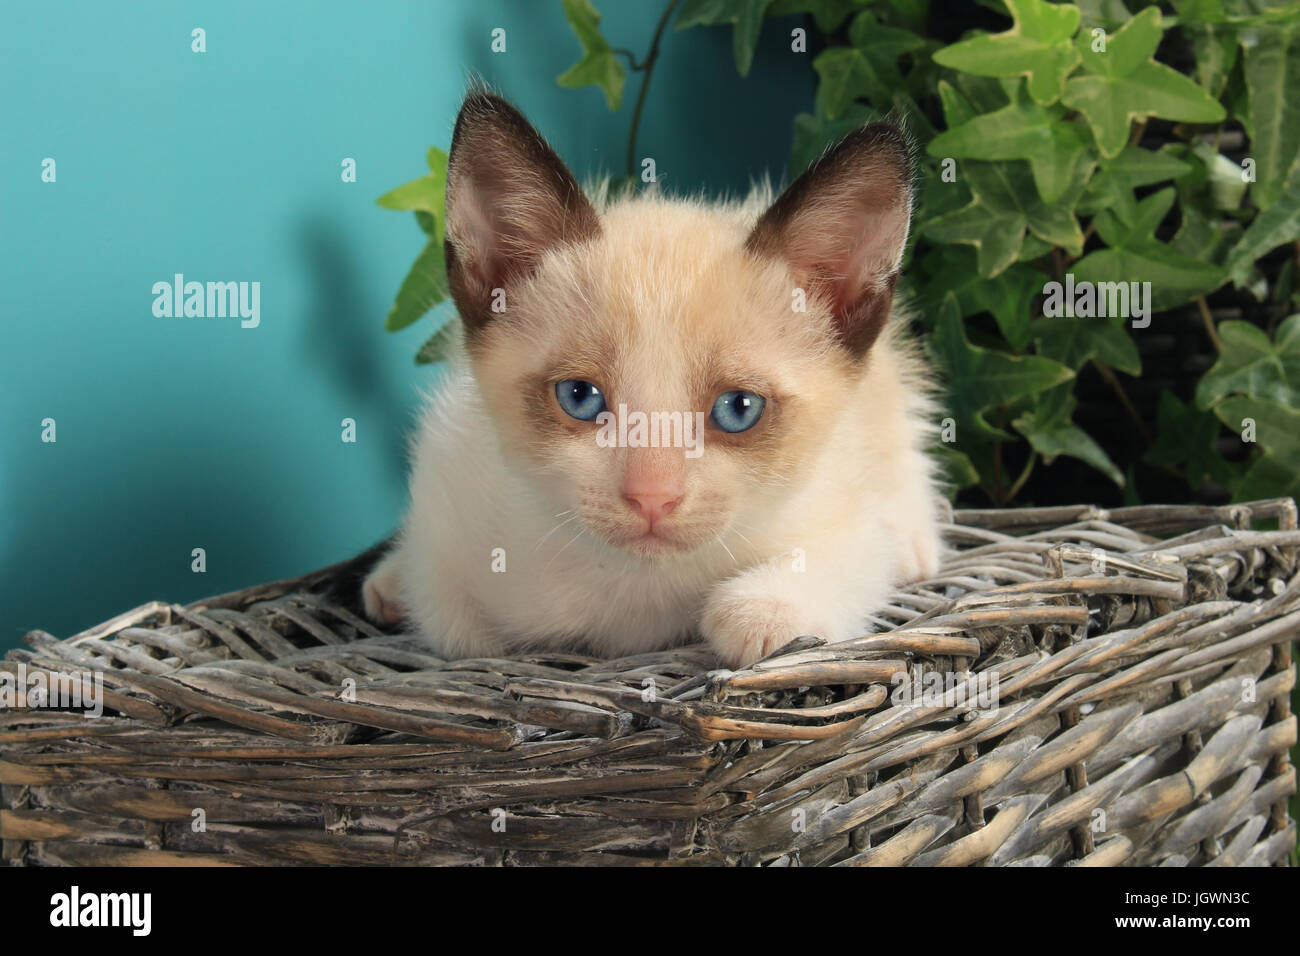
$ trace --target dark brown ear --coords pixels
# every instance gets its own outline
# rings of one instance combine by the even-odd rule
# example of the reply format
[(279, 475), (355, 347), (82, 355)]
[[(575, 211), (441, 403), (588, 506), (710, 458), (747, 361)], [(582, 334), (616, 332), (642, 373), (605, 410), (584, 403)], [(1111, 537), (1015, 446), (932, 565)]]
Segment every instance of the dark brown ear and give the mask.
[(519, 111), (500, 97), (475, 90), (466, 98), (457, 120), (450, 150), (446, 199), (446, 231), (445, 252), (450, 291), (468, 332), (472, 335), (492, 318), (494, 293), (531, 274), (544, 254), (559, 244), (592, 239), (600, 234), (599, 218), (570, 171)]
[(762, 215), (745, 244), (752, 253), (784, 259), (789, 265), (800, 288), (832, 309), (837, 337), (854, 356), (864, 356), (881, 332), (888, 317), (909, 228), (912, 204), (912, 147), (904, 131), (889, 123), (872, 123), (853, 132), (811, 166)]

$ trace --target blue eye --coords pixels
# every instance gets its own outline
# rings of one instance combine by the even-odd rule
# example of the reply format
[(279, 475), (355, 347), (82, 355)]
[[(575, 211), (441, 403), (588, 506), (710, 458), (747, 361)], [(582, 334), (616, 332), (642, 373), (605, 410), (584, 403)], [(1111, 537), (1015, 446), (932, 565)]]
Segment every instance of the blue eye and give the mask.
[(557, 383), (555, 387), (556, 396), (561, 408), (573, 418), (584, 421), (591, 421), (606, 408), (604, 396), (597, 386), (584, 380), (564, 380)]
[(740, 390), (733, 390), (722, 393), (715, 401), (711, 415), (713, 422), (724, 431), (731, 433), (743, 432), (753, 427), (761, 418), (765, 405), (765, 398), (751, 392)]

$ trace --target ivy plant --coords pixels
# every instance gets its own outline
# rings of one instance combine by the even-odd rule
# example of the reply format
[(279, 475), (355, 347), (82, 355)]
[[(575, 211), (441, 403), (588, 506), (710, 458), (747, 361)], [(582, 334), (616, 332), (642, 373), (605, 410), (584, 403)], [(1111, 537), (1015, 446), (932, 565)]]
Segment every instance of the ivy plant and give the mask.
[[(626, 170), (615, 187), (637, 189), (638, 129), (661, 45), (680, 29), (729, 29), (735, 69), (750, 74), (763, 30), (790, 36), (790, 55), (806, 57), (817, 89), (807, 111), (792, 118), (791, 178), (849, 130), (884, 115), (900, 119), (918, 140), (919, 198), (900, 294), (943, 374), (948, 394), (939, 451), (952, 488), (999, 506), (1022, 502), (1034, 470), (1068, 458), (1100, 474), (1131, 502), (1139, 466), (1183, 481), (1186, 495), (1261, 497), (1300, 492), (1300, 314), (1295, 278), (1300, 247), (1300, 3), (1295, 0), (1077, 0), (982, 0), (956, 37), (924, 0), (667, 0), (643, 55), (610, 46), (601, 32), (601, 14), (590, 0), (555, 0), (574, 33), (576, 62), (556, 79), (564, 87), (597, 86), (611, 111), (622, 110), (630, 78), (640, 78), (629, 126)], [(411, 326), (447, 296), (441, 237), (447, 156), (430, 149), (428, 174), (379, 198), (380, 206), (414, 213), (425, 243), (386, 320), (389, 330)], [(1142, 416), (1128, 391), (1143, 371), (1141, 337), (1164, 328), (1174, 313), (1198, 318), (1208, 357), (1193, 396), (1162, 392), (1151, 415)], [(1091, 434), (1075, 420), (1084, 377), (1102, 386), (1147, 446), (1137, 459), (1115, 461), (1107, 435)], [(1054, 288), (1106, 290), (1113, 306), (1121, 283), (1151, 290), (1148, 302), (1132, 299), (1119, 315), (1049, 307)], [(434, 328), (416, 360), (440, 359), (455, 326)], [(1215, 316), (1215, 303), (1255, 303), (1259, 323)]]

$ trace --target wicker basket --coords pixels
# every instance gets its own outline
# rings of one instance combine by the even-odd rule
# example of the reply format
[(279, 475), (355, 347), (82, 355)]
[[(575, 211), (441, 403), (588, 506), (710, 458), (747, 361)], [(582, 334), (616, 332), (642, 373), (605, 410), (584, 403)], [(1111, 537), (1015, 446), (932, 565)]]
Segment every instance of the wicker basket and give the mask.
[(1295, 792), (1292, 640), (1300, 623), (1296, 506), (1288, 499), (1225, 507), (1056, 508), (957, 512), (947, 538), (958, 549), (939, 577), (896, 592), (870, 636), (830, 646), (806, 637), (742, 672), (721, 671), (703, 645), (609, 661), (572, 653), (542, 653), (510, 659), (443, 661), (409, 637), (382, 633), (357, 614), (355, 580), (369, 555), (311, 575), (181, 606), (151, 603), (63, 642), (37, 630), (0, 667), (29, 675), (102, 673), (104, 716), (45, 707), (0, 711), (0, 835), (7, 864), (412, 864), (1263, 865), (1285, 863), (1297, 839), (1286, 801)]

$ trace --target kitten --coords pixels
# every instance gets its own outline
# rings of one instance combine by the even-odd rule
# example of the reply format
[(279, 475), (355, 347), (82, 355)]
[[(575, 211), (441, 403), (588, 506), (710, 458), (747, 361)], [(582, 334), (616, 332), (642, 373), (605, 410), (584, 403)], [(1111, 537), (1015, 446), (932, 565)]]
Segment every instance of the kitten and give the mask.
[[(651, 194), (608, 201), (586, 197), (570, 172), (521, 113), (497, 96), (473, 91), (462, 106), (451, 145), (446, 204), (446, 257), (450, 289), (464, 326), (464, 343), (428, 410), (415, 444), (409, 513), (394, 548), (363, 584), (365, 609), (377, 621), (414, 626), (446, 657), (489, 656), (526, 646), (585, 647), (611, 657), (661, 649), (702, 635), (728, 667), (749, 665), (802, 634), (836, 640), (868, 633), (864, 618), (883, 603), (892, 585), (933, 575), (940, 556), (934, 471), (926, 456), (929, 373), (889, 314), (912, 211), (910, 145), (902, 132), (888, 124), (870, 124), (842, 140), (769, 205), (762, 189), (745, 202), (712, 204)], [(680, 433), (663, 426), (658, 447), (637, 446), (636, 413), (683, 413)]]

